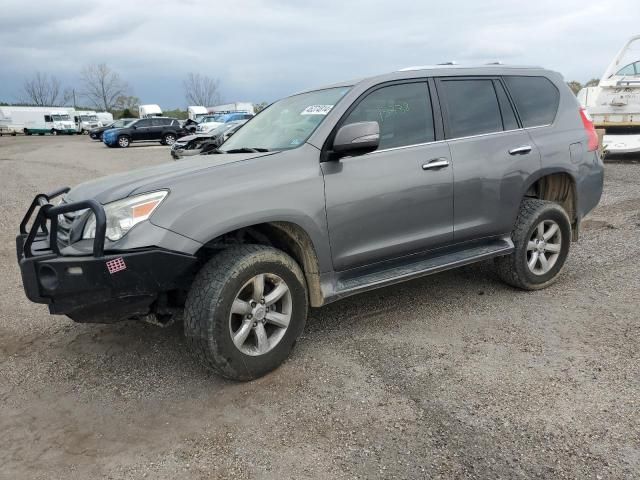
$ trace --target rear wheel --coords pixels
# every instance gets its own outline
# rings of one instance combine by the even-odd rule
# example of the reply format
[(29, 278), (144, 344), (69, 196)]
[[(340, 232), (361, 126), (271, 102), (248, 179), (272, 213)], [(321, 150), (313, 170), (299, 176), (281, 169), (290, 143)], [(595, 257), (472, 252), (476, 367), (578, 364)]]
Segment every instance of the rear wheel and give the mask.
[(186, 302), (184, 318), (184, 330), (190, 347), (205, 365), (226, 378), (237, 380), (250, 380), (261, 376), (277, 368), (288, 356), (304, 327), (308, 309), (306, 285), (302, 271), (296, 262), (282, 251), (259, 245), (243, 245), (225, 250), (209, 261), (198, 274), (191, 288)]
[(58, 135), (58, 131), (54, 129), (52, 129), (50, 133), (55, 136)]
[(130, 146), (130, 139), (129, 137), (125, 135), (120, 135), (117, 140), (118, 146), (122, 148), (126, 148)]
[(571, 226), (569, 218), (563, 208), (553, 202), (534, 199), (525, 199), (522, 203), (519, 215), (514, 229), (511, 236), (514, 243), (515, 249), (509, 256), (496, 258), (497, 273), (501, 279), (512, 286), (528, 290), (535, 290), (547, 287), (556, 281), (560, 274), (568, 256), (571, 238)]
[(174, 144), (176, 140), (176, 136), (174, 134), (168, 133), (163, 136), (161, 142), (162, 144), (170, 146)]
[(29, 136), (33, 134), (26, 128), (24, 130), (24, 135), (25, 135)]

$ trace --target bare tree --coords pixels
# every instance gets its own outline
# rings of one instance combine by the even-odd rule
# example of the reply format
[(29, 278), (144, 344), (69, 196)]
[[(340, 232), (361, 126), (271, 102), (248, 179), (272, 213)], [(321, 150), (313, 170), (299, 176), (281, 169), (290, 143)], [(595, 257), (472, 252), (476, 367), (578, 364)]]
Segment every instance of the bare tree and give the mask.
[(83, 86), (82, 94), (96, 109), (100, 110), (109, 111), (113, 109), (117, 101), (118, 97), (126, 95), (128, 88), (127, 83), (122, 80), (117, 72), (113, 71), (105, 64), (86, 66), (81, 73), (81, 79)]
[(183, 83), (185, 91), (185, 97), (189, 105), (212, 106), (220, 103), (219, 84), (218, 80), (204, 75), (189, 73), (186, 79)]
[(45, 73), (38, 72), (30, 79), (25, 79), (22, 89), (23, 99), (21, 100), (25, 103), (41, 106), (56, 106), (59, 97), (61, 88), (60, 83), (56, 77), (52, 75), (50, 76)]

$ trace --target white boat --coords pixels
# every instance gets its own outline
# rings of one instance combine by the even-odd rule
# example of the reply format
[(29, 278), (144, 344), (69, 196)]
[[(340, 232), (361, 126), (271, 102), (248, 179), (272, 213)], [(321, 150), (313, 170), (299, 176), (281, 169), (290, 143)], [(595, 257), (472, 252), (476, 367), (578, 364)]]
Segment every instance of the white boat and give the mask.
[(618, 53), (606, 70), (599, 82), (598, 86), (583, 88), (578, 94), (578, 101), (585, 107), (592, 118), (596, 127), (605, 130), (605, 134), (603, 138), (603, 149), (610, 154), (640, 153), (640, 34), (632, 37)]

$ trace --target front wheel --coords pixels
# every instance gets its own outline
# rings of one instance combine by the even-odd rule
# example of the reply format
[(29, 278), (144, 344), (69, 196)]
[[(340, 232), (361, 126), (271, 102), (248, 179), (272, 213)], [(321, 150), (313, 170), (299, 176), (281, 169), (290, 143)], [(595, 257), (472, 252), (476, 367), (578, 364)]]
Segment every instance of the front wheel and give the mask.
[(535, 290), (545, 288), (557, 280), (568, 256), (571, 239), (571, 225), (568, 215), (562, 207), (553, 202), (527, 198), (523, 200), (512, 236), (515, 248), (510, 255), (497, 258), (495, 262), (498, 274), (501, 279), (512, 286), (527, 290)]
[(130, 139), (128, 136), (124, 135), (123, 135), (119, 137), (118, 136), (117, 142), (119, 147), (124, 148), (125, 148), (129, 147), (130, 143)]
[(288, 356), (305, 325), (308, 306), (306, 284), (301, 268), (290, 256), (274, 248), (257, 245), (243, 245), (229, 248), (211, 259), (201, 270), (196, 277), (187, 298), (184, 316), (184, 331), (191, 349), (207, 367), (226, 378), (245, 381), (262, 376), (278, 367)]
[(56, 136), (58, 135), (58, 131), (54, 129), (52, 129), (51, 132), (52, 135)]

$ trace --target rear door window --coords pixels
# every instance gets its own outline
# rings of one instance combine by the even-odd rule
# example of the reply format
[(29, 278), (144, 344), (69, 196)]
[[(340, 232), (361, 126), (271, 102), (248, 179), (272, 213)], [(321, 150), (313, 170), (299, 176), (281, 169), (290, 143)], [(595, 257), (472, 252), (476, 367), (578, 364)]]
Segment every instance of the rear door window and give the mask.
[(445, 108), (446, 123), (448, 127), (448, 138), (458, 138), (503, 131), (502, 117), (492, 79), (445, 79), (440, 82)]
[(344, 121), (344, 125), (358, 122), (371, 121), (377, 121), (380, 128), (380, 140), (379, 149), (384, 149), (419, 144), (434, 141), (434, 130), (433, 117), (427, 84), (422, 82), (411, 83), (387, 86), (374, 91), (366, 96), (352, 111)]
[(559, 101), (559, 91), (551, 81), (544, 77), (536, 76), (505, 76), (504, 79), (515, 105), (524, 127), (531, 127), (547, 125), (553, 123), (558, 109)]

